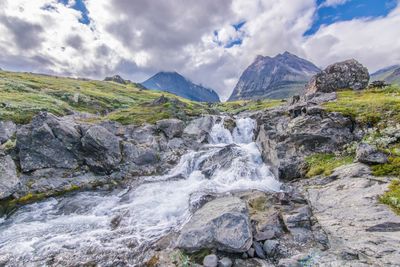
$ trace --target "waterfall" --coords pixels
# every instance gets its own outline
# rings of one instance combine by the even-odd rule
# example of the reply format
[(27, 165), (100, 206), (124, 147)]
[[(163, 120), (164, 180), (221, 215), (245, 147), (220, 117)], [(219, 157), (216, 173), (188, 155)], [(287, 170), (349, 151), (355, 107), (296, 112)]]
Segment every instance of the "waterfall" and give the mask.
[(281, 185), (274, 177), (267, 166), (262, 161), (260, 151), (253, 140), (255, 121), (249, 118), (239, 118), (232, 133), (224, 127), (223, 120), (214, 124), (209, 139), (209, 144), (196, 151), (191, 151), (183, 155), (179, 163), (166, 175), (152, 178), (152, 180), (135, 188), (117, 189), (111, 192), (83, 192), (64, 197), (50, 199), (22, 207), (9, 218), (0, 222), (0, 263), (5, 260), (11, 265), (15, 263), (26, 265), (44, 265), (48, 259), (56, 257), (57, 260), (71, 258), (76, 262), (84, 262), (88, 259), (94, 259), (106, 264), (112, 264), (119, 258), (128, 259), (134, 267), (140, 260), (140, 256), (148, 245), (173, 230), (178, 230), (191, 217), (190, 206), (192, 201), (210, 193), (217, 194), (255, 189), (263, 191), (278, 191)]

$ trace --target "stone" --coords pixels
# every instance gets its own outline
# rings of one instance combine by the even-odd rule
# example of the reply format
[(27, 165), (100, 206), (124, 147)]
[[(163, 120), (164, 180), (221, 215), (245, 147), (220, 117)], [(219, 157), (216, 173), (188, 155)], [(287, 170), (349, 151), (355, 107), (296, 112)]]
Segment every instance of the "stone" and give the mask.
[(266, 240), (263, 245), (263, 248), (268, 257), (274, 257), (275, 255), (278, 251), (279, 245), (279, 241), (275, 240)]
[(254, 248), (250, 248), (247, 252), (247, 254), (250, 258), (254, 258), (255, 254), (255, 249)]
[(196, 212), (190, 220), (182, 229), (179, 237), (177, 241), (177, 247), (191, 251), (196, 251), (205, 248), (216, 248), (221, 251), (237, 253), (247, 251), (250, 247), (252, 243), (252, 233), (246, 205), (242, 200), (236, 197), (222, 197), (214, 200), (206, 204)]
[(370, 76), (369, 75), (368, 69), (354, 59), (353, 59), (333, 64), (329, 66), (323, 71), (315, 75), (310, 81), (308, 85), (306, 90), (306, 94), (311, 94), (319, 92), (328, 93), (334, 92), (343, 89), (361, 90), (366, 88), (368, 85)]
[(266, 259), (266, 256), (263, 249), (262, 245), (256, 241), (254, 243), (253, 241), (253, 246), (255, 250), (255, 253), (257, 257), (262, 259)]
[(184, 130), (184, 133), (190, 135), (200, 136), (208, 134), (211, 130), (214, 124), (214, 118), (211, 116), (203, 116), (201, 117), (193, 120), (188, 124)]
[(127, 84), (130, 82), (125, 80), (119, 75), (115, 75), (111, 77), (107, 77), (103, 80), (106, 81), (111, 81), (117, 83), (123, 84)]
[(122, 159), (120, 147), (120, 142), (118, 138), (103, 127), (95, 125), (95, 126), (90, 127), (83, 137), (82, 140), (82, 148), (85, 154), (85, 160), (86, 164), (90, 167), (92, 171), (99, 173), (103, 173), (104, 172), (109, 173), (116, 168)]
[(15, 163), (9, 155), (0, 155), (0, 199), (6, 198), (7, 197), (14, 193), (15, 190), (19, 183), (19, 179), (17, 175)]
[(284, 214), (283, 219), (286, 225), (289, 229), (292, 228), (297, 228), (297, 227), (309, 229), (311, 228), (311, 223), (310, 219), (311, 215), (311, 209), (307, 206), (303, 206), (293, 211), (289, 214), (288, 215)]
[(11, 121), (0, 121), (0, 145), (4, 143), (12, 137), (16, 132), (17, 128), (15, 124)]
[(17, 132), (17, 148), (19, 152), (20, 163), (22, 171), (25, 172), (46, 168), (57, 168), (74, 169), (78, 167), (78, 163), (77, 148), (79, 147), (81, 135), (75, 124), (61, 119), (51, 114), (43, 112), (37, 115), (30, 124), (22, 126)]
[(364, 143), (360, 143), (357, 148), (356, 153), (356, 160), (359, 162), (367, 164), (382, 164), (387, 163), (388, 159), (387, 155), (381, 152), (380, 152), (374, 147), (368, 144)]
[(204, 267), (217, 267), (218, 265), (218, 257), (214, 254), (209, 254), (211, 255), (207, 255), (203, 260), (203, 263)]
[(218, 267), (231, 267), (233, 264), (232, 260), (230, 258), (226, 257), (222, 258), (218, 263)]
[(175, 137), (181, 137), (183, 133), (184, 129), (184, 125), (183, 121), (176, 119), (165, 119), (156, 122), (156, 126), (158, 130), (162, 132), (170, 139), (174, 138)]

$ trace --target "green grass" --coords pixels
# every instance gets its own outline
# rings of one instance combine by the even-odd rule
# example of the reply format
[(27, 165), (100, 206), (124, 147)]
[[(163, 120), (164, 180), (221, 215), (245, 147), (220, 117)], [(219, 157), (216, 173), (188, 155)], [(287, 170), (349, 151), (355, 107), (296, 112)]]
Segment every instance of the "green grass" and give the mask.
[(249, 101), (244, 100), (242, 101), (236, 101), (220, 103), (215, 106), (218, 111), (228, 113), (235, 114), (239, 113), (243, 111), (255, 111), (269, 109), (283, 104), (282, 100), (278, 100), (266, 99), (265, 100)]
[(327, 111), (336, 112), (340, 112), (345, 115), (353, 117), (354, 119), (363, 124), (373, 125), (377, 125), (381, 122), (387, 123), (389, 122), (396, 123), (400, 123), (400, 87), (396, 86), (391, 86), (383, 89), (370, 89), (359, 91), (344, 91), (338, 92), (338, 97), (337, 101), (327, 103), (324, 105)]
[(337, 156), (333, 154), (319, 153), (321, 154), (315, 154), (308, 157), (306, 159), (307, 166), (308, 170), (305, 176), (309, 178), (314, 176), (321, 175), (328, 176), (332, 174), (334, 169), (341, 166), (351, 164), (354, 160), (353, 156)]
[(391, 182), (389, 186), (388, 191), (383, 194), (379, 199), (381, 203), (388, 205), (399, 215), (400, 215), (400, 180), (396, 179)]
[[(183, 118), (199, 115), (210, 111), (205, 103), (196, 103), (165, 92), (146, 90), (135, 84), (122, 85), (117, 83), (91, 80), (84, 80), (26, 73), (17, 73), (0, 71), (0, 120), (10, 120), (20, 124), (28, 123), (39, 111), (47, 111), (60, 116), (68, 114), (74, 111), (91, 113), (99, 115), (99, 119), (109, 119), (119, 121), (123, 123), (141, 123), (148, 122), (152, 123), (158, 120), (177, 116)], [(164, 95), (170, 99), (179, 101), (185, 105), (178, 107), (174, 105), (175, 101), (156, 106), (148, 105), (160, 96)]]
[(391, 146), (390, 147), (390, 148), (384, 150), (385, 154), (389, 155), (388, 160), (388, 162), (384, 164), (375, 165), (371, 166), (372, 171), (373, 175), (378, 176), (395, 176), (400, 177), (400, 144), (395, 144)]

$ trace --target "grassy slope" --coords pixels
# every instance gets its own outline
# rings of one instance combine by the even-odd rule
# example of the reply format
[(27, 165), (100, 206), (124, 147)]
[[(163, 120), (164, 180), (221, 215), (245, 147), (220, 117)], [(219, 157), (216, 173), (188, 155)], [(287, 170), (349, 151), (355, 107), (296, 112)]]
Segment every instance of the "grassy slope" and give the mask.
[[(65, 115), (75, 111), (99, 115), (91, 121), (112, 120), (127, 124), (153, 123), (160, 119), (173, 118), (185, 119), (203, 114), (223, 112), (235, 114), (245, 110), (259, 110), (273, 107), (280, 104), (280, 100), (246, 101), (242, 101), (214, 104), (201, 103), (192, 101), (164, 92), (149, 90), (143, 90), (134, 84), (125, 85), (109, 82), (90, 80), (84, 80), (27, 73), (19, 73), (0, 71), (0, 120), (11, 120), (17, 123), (28, 123), (34, 115), (41, 111), (47, 111), (57, 115)], [(163, 95), (170, 101), (157, 105), (150, 104)]]

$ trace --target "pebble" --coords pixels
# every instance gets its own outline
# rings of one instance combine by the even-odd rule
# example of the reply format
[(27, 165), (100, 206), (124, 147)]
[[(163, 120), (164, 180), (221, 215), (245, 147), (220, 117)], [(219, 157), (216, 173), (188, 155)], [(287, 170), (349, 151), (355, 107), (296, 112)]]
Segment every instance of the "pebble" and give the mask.
[(214, 254), (209, 254), (211, 255), (207, 255), (203, 260), (203, 263), (204, 267), (217, 267), (218, 265), (218, 257)]

